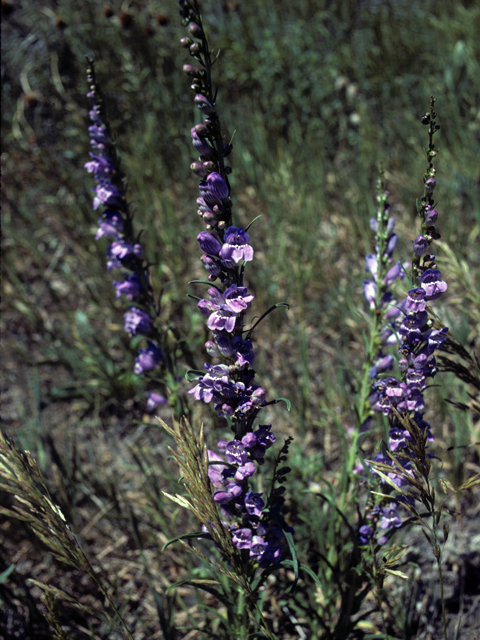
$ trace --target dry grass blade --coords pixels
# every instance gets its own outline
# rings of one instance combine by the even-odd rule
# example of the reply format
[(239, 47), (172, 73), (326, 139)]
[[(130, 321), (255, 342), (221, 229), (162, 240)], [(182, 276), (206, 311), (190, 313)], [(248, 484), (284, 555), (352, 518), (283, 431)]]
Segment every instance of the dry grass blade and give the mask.
[[(0, 513), (9, 517), (19, 519), (29, 524), (36, 535), (56, 559), (70, 567), (78, 569), (91, 577), (108, 600), (128, 638), (132, 637), (95, 571), (78, 544), (59, 507), (54, 504), (36, 463), (30, 453), (21, 451), (4, 432), (0, 430), (0, 490), (10, 493), (21, 506), (15, 505), (11, 508), (1, 508)], [(53, 597), (57, 597), (89, 614), (105, 620), (119, 628), (109, 615), (100, 616), (91, 609), (80, 604), (76, 599), (55, 587), (31, 580), (37, 586), (49, 593)]]
[(59, 507), (54, 504), (36, 463), (30, 453), (19, 450), (3, 431), (0, 434), (0, 489), (13, 495), (17, 503), (12, 509), (2, 508), (0, 512), (4, 515), (22, 520), (29, 523), (35, 533), (57, 559), (84, 572), (90, 573), (90, 565), (69, 528)]
[(251, 593), (243, 568), (242, 558), (233, 543), (230, 532), (222, 523), (220, 519), (217, 506), (213, 498), (208, 472), (208, 453), (204, 442), (203, 425), (197, 435), (189, 422), (184, 418), (180, 423), (174, 422), (174, 429), (159, 419), (160, 423), (175, 439), (178, 449), (178, 453), (170, 449), (180, 469), (183, 483), (191, 500), (177, 494), (173, 496), (165, 492), (167, 497), (181, 506), (190, 510), (204, 526), (224, 557), (231, 561), (235, 571), (230, 571), (225, 567), (209, 559), (199, 550), (190, 545), (183, 544), (192, 552), (206, 561), (242, 588), (247, 594)]

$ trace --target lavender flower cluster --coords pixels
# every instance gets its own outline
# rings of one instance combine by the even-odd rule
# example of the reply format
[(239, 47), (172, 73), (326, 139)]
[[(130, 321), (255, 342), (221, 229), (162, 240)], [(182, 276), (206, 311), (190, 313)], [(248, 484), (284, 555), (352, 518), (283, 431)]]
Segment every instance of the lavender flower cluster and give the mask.
[[(432, 140), (433, 134), (438, 128), (435, 123), (432, 98), (432, 115), (428, 114), (428, 123), (430, 127), (430, 144), (426, 154), (430, 164), (424, 179), (424, 191), (419, 209), (422, 233), (413, 242), (413, 284), (417, 285), (409, 290), (405, 299), (395, 308), (394, 315), (402, 317), (400, 324), (384, 330), (388, 337), (385, 343), (391, 338), (393, 342), (399, 341), (398, 365), (401, 375), (400, 380), (392, 376), (382, 377), (375, 382), (370, 400), (374, 409), (388, 416), (390, 425), (388, 448), (390, 454), (378, 453), (373, 461), (392, 468), (387, 475), (399, 488), (410, 484), (407, 479), (413, 472), (412, 435), (400, 418), (408, 417), (429, 442), (434, 441), (430, 425), (423, 419), (425, 408), (424, 394), (428, 379), (434, 377), (437, 371), (434, 353), (446, 342), (448, 327), (435, 328), (433, 320), (428, 316), (427, 303), (438, 299), (447, 289), (447, 283), (441, 279), (441, 273), (436, 267), (434, 254), (428, 251), (433, 240), (440, 237), (434, 225), (439, 215), (434, 207), (433, 193), (436, 185), (435, 170), (431, 162), (436, 153)], [(402, 524), (397, 508), (404, 498), (400, 497), (383, 508), (376, 506), (368, 516), (373, 525), (363, 525), (360, 529), (360, 540), (363, 545), (374, 535), (374, 528), (378, 522), (384, 531)], [(383, 356), (373, 372), (376, 376), (394, 365), (388, 356)], [(376, 308), (372, 302), (375, 298), (371, 283), (364, 283), (364, 293), (372, 309)], [(367, 256), (367, 267), (372, 272), (375, 267), (375, 256)], [(386, 285), (399, 268), (388, 271), (385, 281)], [(380, 544), (386, 541), (386, 536), (382, 535), (377, 540)], [(382, 299), (389, 300), (391, 295), (386, 292)], [(398, 464), (406, 473), (399, 473)], [(392, 242), (393, 235), (387, 245)]]
[[(157, 369), (162, 363), (164, 358), (154, 320), (156, 312), (146, 263), (142, 246), (134, 236), (132, 220), (124, 193), (122, 175), (119, 170), (114, 147), (109, 133), (102, 100), (95, 79), (93, 61), (89, 61), (88, 75), (89, 89), (87, 95), (93, 104), (89, 113), (91, 124), (89, 128), (91, 149), (91, 160), (84, 165), (87, 171), (93, 174), (97, 182), (93, 204), (94, 211), (103, 206), (102, 214), (98, 221), (97, 240), (107, 236), (111, 241), (106, 253), (108, 271), (122, 270), (121, 279), (113, 282), (118, 299), (122, 296), (134, 303), (124, 315), (125, 329), (131, 336), (140, 335), (149, 338), (144, 348), (140, 348), (135, 362), (134, 371), (139, 374)], [(149, 408), (166, 401), (160, 394), (150, 393), (149, 398)]]
[(398, 344), (397, 331), (397, 320), (402, 312), (402, 306), (389, 289), (397, 278), (404, 279), (405, 271), (409, 264), (398, 261), (383, 274), (385, 266), (389, 266), (393, 260), (393, 254), (397, 244), (398, 238), (397, 234), (393, 233), (396, 221), (394, 216), (389, 217), (390, 206), (386, 203), (387, 191), (380, 198), (382, 206), (379, 210), (378, 219), (371, 218), (370, 225), (377, 237), (376, 254), (367, 254), (366, 259), (366, 270), (371, 276), (363, 281), (363, 292), (371, 310), (381, 315), (384, 325), (379, 331), (378, 340), (378, 349), (370, 371), (370, 376), (373, 380), (380, 374), (393, 369), (394, 359), (392, 355), (384, 351), (387, 347)]
[[(222, 440), (218, 443), (218, 453), (209, 450), (210, 467), (209, 477), (214, 489), (214, 498), (221, 510), (223, 523), (231, 532), (234, 545), (263, 567), (280, 560), (285, 542), (284, 530), (280, 527), (284, 488), (280, 486), (272, 490), (267, 500), (251, 490), (250, 480), (264, 460), (265, 452), (276, 441), (270, 425), (252, 426), (260, 409), (266, 405), (265, 390), (255, 383), (254, 356), (251, 335), (244, 328), (246, 314), (254, 297), (243, 283), (245, 265), (253, 260), (254, 253), (247, 230), (231, 224), (232, 207), (228, 177), (232, 169), (223, 162), (232, 150), (232, 144), (224, 144), (210, 79), (212, 64), (198, 6), (195, 1), (180, 0), (181, 16), (190, 36), (180, 40), (200, 66), (184, 65), (184, 71), (193, 80), (194, 102), (205, 119), (191, 129), (192, 144), (200, 156), (191, 166), (192, 171), (202, 179), (199, 184), (198, 213), (206, 224), (206, 230), (198, 233), (197, 240), (203, 253), (201, 260), (208, 273), (208, 281), (216, 284), (208, 289), (208, 298), (199, 300), (198, 307), (206, 318), (213, 337), (205, 344), (208, 355), (218, 360), (219, 364), (205, 364), (205, 374), (196, 377), (196, 386), (189, 392), (198, 400), (213, 404), (218, 415), (230, 420), (234, 438), (229, 442)], [(275, 480), (283, 480), (289, 468), (276, 471)]]

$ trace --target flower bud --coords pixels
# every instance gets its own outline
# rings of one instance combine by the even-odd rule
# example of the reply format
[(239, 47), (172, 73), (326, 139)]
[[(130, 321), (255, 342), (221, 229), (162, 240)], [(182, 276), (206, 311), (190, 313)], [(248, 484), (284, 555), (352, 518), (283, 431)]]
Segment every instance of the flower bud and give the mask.
[(198, 176), (204, 178), (207, 174), (207, 172), (203, 165), (197, 162), (193, 162), (192, 164), (191, 162), (190, 168), (194, 174)]
[(221, 275), (222, 270), (219, 262), (213, 258), (204, 254), (200, 259), (208, 272), (214, 278), (215, 278)]
[(425, 223), (428, 225), (434, 224), (437, 220), (438, 216), (438, 212), (430, 207), (426, 207), (425, 210)]
[(198, 136), (202, 137), (206, 137), (208, 134), (208, 128), (203, 124), (197, 124), (193, 129), (195, 130)]
[(192, 65), (188, 64), (184, 64), (186, 65), (183, 65), (183, 70), (187, 75), (191, 77), (195, 77), (195, 78), (199, 76), (200, 72), (197, 68)]
[(433, 178), (428, 178), (425, 183), (425, 191), (428, 195), (429, 194), (433, 193), (434, 190), (436, 185), (436, 180)]
[(226, 200), (229, 194), (229, 190), (227, 185), (223, 178), (216, 172), (212, 172), (207, 176), (206, 180), (208, 188), (208, 192), (214, 197), (220, 200)]
[(415, 256), (419, 257), (425, 253), (427, 251), (428, 247), (428, 240), (422, 235), (418, 235), (413, 242), (413, 251), (415, 255)]
[(202, 33), (202, 29), (201, 28), (198, 24), (191, 22), (188, 28), (189, 33), (194, 37), (200, 37)]
[(202, 48), (200, 44), (195, 42), (190, 45), (189, 50), (191, 54), (197, 54), (201, 52)]
[(180, 39), (180, 43), (182, 47), (187, 48), (189, 48), (193, 43), (191, 39), (187, 37), (184, 37)]
[(211, 225), (215, 225), (216, 219), (212, 212), (208, 210), (202, 214), (203, 219), (207, 224)]
[(222, 245), (217, 238), (210, 233), (204, 231), (197, 234), (197, 240), (199, 244), (202, 251), (212, 256), (218, 256), (222, 247)]
[(210, 102), (205, 96), (201, 94), (197, 94), (194, 99), (195, 104), (201, 112), (207, 115), (213, 114), (215, 110), (213, 106)]
[(200, 154), (208, 159), (212, 156), (213, 150), (212, 148), (204, 137), (199, 136), (194, 126), (191, 131), (192, 142), (195, 148)]
[(133, 252), (136, 257), (140, 259), (143, 259), (144, 255), (143, 249), (141, 245), (137, 243), (138, 244), (133, 245)]
[(205, 344), (206, 350), (208, 354), (212, 357), (216, 357), (217, 358), (221, 356), (220, 351), (217, 346), (214, 342), (209, 340)]

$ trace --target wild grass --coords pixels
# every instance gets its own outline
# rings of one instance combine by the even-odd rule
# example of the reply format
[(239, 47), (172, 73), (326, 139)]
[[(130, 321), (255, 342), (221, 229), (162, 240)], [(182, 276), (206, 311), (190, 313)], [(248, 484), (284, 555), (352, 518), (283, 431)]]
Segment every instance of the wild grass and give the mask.
[[(467, 1), (201, 3), (211, 45), (221, 50), (213, 82), (218, 86), (219, 111), (227, 138), (234, 134), (231, 181), (237, 225), (244, 226), (261, 214), (251, 231), (255, 238), (255, 273), (249, 275), (258, 315), (277, 301), (288, 301), (290, 310), (277, 309), (255, 331), (256, 371), (270, 397), (288, 397), (293, 409), (266, 408), (264, 422), (274, 422), (279, 442), (292, 435), (287, 491), (288, 521), (294, 528), (300, 572), (295, 590), (295, 567), (287, 564), (269, 575), (262, 586), (256, 630), (263, 621), (277, 638), (440, 638), (442, 625), (433, 558), (413, 528), (402, 528), (393, 541), (396, 547), (361, 564), (352, 525), (367, 496), (354, 493), (347, 459), (352, 446), (355, 397), (369, 322), (361, 289), (365, 255), (373, 250), (369, 219), (374, 213), (378, 162), (383, 163), (393, 214), (397, 218), (398, 256), (410, 260), (411, 242), (417, 234), (415, 200), (423, 192), (425, 130), (419, 120), (434, 93), (442, 127), (438, 135), (437, 196), (442, 213), (435, 251), (449, 293), (434, 306), (440, 322), (449, 327), (455, 341), (439, 359), (446, 371), (435, 378), (428, 417), (435, 424), (433, 479), (449, 479), (447, 507), (455, 516), (448, 521), (450, 540), (443, 539), (448, 637), (475, 638), (477, 588), (467, 575), (476, 568), (478, 488), (457, 489), (479, 471), (478, 337), (480, 328), (480, 44), (476, 32), (479, 6)], [(201, 229), (196, 213), (197, 186), (187, 167), (193, 162), (189, 131), (197, 116), (180, 67), (189, 60), (177, 42), (183, 34), (174, 2), (165, 7), (149, 0), (125, 6), (111, 2), (112, 18), (98, 2), (2, 3), (2, 420), (10, 439), (3, 443), (34, 491), (50, 500), (56, 525), (59, 506), (92, 571), (63, 558), (56, 564), (48, 552), (56, 538), (41, 542), (11, 515), (20, 487), (10, 477), (0, 524), (0, 619), (5, 637), (122, 638), (112, 606), (105, 607), (105, 593), (136, 640), (141, 638), (246, 638), (245, 600), (239, 599), (233, 612), (229, 604), (237, 592), (209, 563), (220, 561), (208, 542), (193, 541), (208, 560), (204, 563), (171, 538), (198, 531), (198, 521), (163, 493), (184, 492), (168, 448), (175, 445), (146, 409), (146, 392), (155, 390), (155, 383), (132, 374), (137, 338), (128, 338), (123, 329), (124, 302), (115, 299), (111, 277), (105, 272), (105, 242), (93, 240), (98, 216), (91, 209), (91, 182), (82, 165), (88, 160), (85, 54), (94, 58), (128, 188), (128, 199), (150, 263), (155, 292), (162, 292), (161, 325), (173, 327), (186, 338), (194, 362), (180, 366), (177, 380), (180, 395), (190, 388), (183, 374), (194, 365), (201, 370), (208, 333), (189, 293), (202, 294), (188, 281), (205, 278), (195, 239)], [(210, 410), (191, 406), (191, 425), (204, 424), (205, 439), (210, 448), (226, 425)], [(345, 631), (354, 600), (364, 590), (367, 597), (350, 631)], [(164, 406), (157, 412), (170, 425), (175, 406)], [(38, 582), (67, 593), (52, 592), (45, 601)], [(38, 522), (39, 506), (29, 507), (27, 521)], [(379, 446), (381, 425), (370, 440), (372, 449)], [(406, 572), (407, 588), (399, 576), (385, 570)]]

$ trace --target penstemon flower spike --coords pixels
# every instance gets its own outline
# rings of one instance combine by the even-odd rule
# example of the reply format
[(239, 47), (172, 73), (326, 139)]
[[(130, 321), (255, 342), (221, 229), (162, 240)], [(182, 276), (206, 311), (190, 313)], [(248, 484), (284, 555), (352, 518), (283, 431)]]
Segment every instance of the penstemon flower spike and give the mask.
[[(87, 96), (93, 104), (89, 114), (92, 123), (89, 129), (92, 152), (90, 152), (91, 160), (84, 165), (87, 171), (93, 174), (97, 182), (93, 204), (93, 209), (104, 208), (98, 221), (97, 240), (106, 237), (112, 241), (107, 250), (107, 271), (120, 271), (122, 279), (113, 281), (117, 298), (124, 296), (131, 304), (124, 315), (125, 329), (131, 336), (140, 335), (145, 337), (147, 343), (139, 350), (135, 362), (134, 371), (138, 376), (150, 372), (167, 373), (167, 380), (175, 380), (175, 363), (169, 350), (166, 346), (166, 335), (157, 327), (157, 319), (160, 314), (160, 302), (155, 300), (150, 280), (149, 269), (138, 235), (134, 233), (133, 220), (125, 195), (125, 178), (120, 170), (115, 147), (110, 133), (103, 100), (95, 76), (94, 61), (87, 58), (88, 65), (87, 74), (89, 89)], [(164, 396), (157, 393), (149, 393), (147, 408), (151, 410), (167, 401)], [(183, 415), (187, 412), (177, 395), (176, 401), (182, 405), (180, 410)], [(170, 392), (175, 391), (175, 384), (166, 385), (171, 387)]]
[(402, 504), (409, 510), (414, 509), (415, 500), (425, 500), (421, 490), (422, 482), (427, 486), (430, 467), (427, 443), (433, 441), (430, 425), (423, 420), (425, 405), (424, 395), (428, 378), (433, 378), (437, 372), (434, 354), (446, 340), (447, 327), (435, 328), (426, 303), (437, 299), (448, 289), (436, 267), (434, 254), (426, 252), (433, 240), (439, 236), (433, 224), (433, 218), (437, 218), (437, 211), (432, 215), (434, 203), (432, 196), (435, 186), (433, 159), (437, 154), (432, 140), (434, 133), (439, 129), (435, 121), (436, 115), (434, 109), (435, 98), (431, 97), (430, 113), (422, 118), (422, 122), (429, 125), (429, 146), (427, 150), (428, 167), (424, 179), (424, 191), (419, 209), (421, 220), (421, 230), (425, 235), (418, 236), (413, 242), (414, 257), (412, 268), (412, 280), (417, 286), (409, 290), (406, 299), (396, 308), (401, 309), (403, 317), (397, 329), (400, 345), (398, 351), (398, 366), (402, 375), (400, 380), (392, 376), (386, 377), (377, 376), (377, 381), (373, 386), (374, 408), (388, 417), (389, 425), (389, 437), (388, 448), (382, 453), (377, 454), (371, 466), (375, 475), (380, 475), (382, 481), (399, 493), (383, 496), (381, 505), (374, 506), (369, 517), (372, 525), (362, 525), (360, 532), (361, 543), (366, 544), (374, 535), (377, 522), (382, 531), (376, 542), (384, 544), (392, 531), (403, 523), (397, 509)]
[[(197, 240), (203, 253), (201, 260), (207, 270), (209, 282), (215, 283), (208, 291), (208, 296), (197, 303), (213, 336), (205, 345), (208, 355), (219, 360), (219, 364), (205, 364), (206, 373), (196, 378), (197, 385), (189, 391), (196, 400), (213, 403), (218, 415), (229, 420), (234, 436), (232, 441), (219, 440), (218, 452), (208, 451), (210, 463), (208, 474), (213, 490), (214, 501), (219, 507), (223, 524), (230, 533), (235, 546), (253, 566), (266, 567), (281, 560), (286, 544), (285, 533), (291, 533), (281, 514), (284, 488), (275, 484), (284, 481), (289, 470), (286, 466), (279, 472), (275, 468), (272, 489), (266, 500), (251, 489), (251, 479), (265, 459), (266, 452), (276, 440), (270, 425), (254, 426), (258, 413), (267, 404), (265, 390), (254, 383), (255, 373), (253, 368), (254, 356), (251, 334), (245, 330), (245, 316), (254, 298), (243, 282), (245, 265), (254, 259), (254, 250), (250, 243), (250, 236), (244, 228), (232, 225), (232, 204), (228, 179), (231, 169), (224, 162), (233, 145), (224, 143), (211, 76), (213, 61), (203, 26), (198, 1), (180, 0), (182, 23), (188, 28), (189, 36), (181, 41), (199, 66), (185, 65), (184, 72), (193, 79), (194, 102), (205, 119), (191, 129), (192, 144), (200, 156), (191, 166), (193, 173), (202, 179), (199, 184), (198, 213), (206, 224), (206, 230), (198, 233)], [(289, 440), (284, 446), (280, 457), (283, 461), (288, 450)]]

